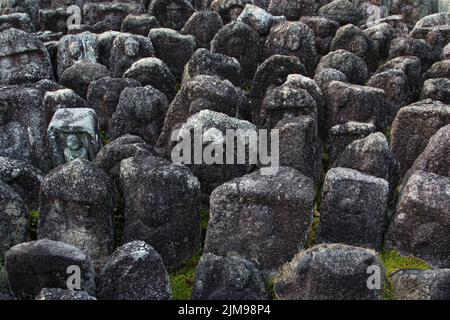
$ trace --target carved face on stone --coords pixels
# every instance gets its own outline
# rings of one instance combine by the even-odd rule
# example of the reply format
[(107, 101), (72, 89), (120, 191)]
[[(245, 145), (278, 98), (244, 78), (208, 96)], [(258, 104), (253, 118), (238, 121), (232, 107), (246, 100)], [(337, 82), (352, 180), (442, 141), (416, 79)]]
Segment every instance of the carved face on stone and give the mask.
[(68, 54), (71, 59), (78, 60), (82, 55), (82, 46), (80, 42), (78, 41), (74, 41), (70, 43), (68, 47)]
[(130, 57), (134, 57), (138, 55), (139, 51), (139, 46), (140, 48), (139, 42), (135, 39), (131, 38), (127, 38), (124, 43), (124, 49), (125, 55), (129, 56)]
[(66, 144), (69, 149), (73, 151), (79, 150), (82, 147), (82, 143), (80, 139), (77, 135), (71, 134), (67, 136), (66, 140)]

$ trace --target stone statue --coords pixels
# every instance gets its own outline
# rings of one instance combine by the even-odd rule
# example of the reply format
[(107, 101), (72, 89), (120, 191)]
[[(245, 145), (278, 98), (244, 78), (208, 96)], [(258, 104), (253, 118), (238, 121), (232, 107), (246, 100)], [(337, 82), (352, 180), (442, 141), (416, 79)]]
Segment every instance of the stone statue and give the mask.
[(73, 134), (69, 134), (66, 139), (66, 146), (64, 150), (64, 157), (66, 162), (68, 162), (72, 161), (76, 159), (84, 159), (89, 160), (88, 152), (87, 149), (82, 146), (82, 142), (81, 140), (77, 135)]

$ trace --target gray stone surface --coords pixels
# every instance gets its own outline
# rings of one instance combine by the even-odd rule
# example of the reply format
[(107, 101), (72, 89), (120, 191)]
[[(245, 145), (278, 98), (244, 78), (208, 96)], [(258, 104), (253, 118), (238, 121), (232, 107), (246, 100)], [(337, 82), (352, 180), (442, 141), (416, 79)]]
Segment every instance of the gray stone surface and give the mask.
[(180, 32), (186, 35), (191, 35), (195, 37), (196, 44), (198, 48), (209, 48), (212, 40), (217, 32), (223, 27), (223, 23), (220, 15), (216, 12), (208, 10), (204, 10), (202, 11), (198, 11), (192, 14), (186, 22)]
[(421, 270), (409, 269), (403, 269), (398, 271), (391, 276), (391, 281), (393, 284), (393, 292), (396, 299), (401, 300), (450, 300), (450, 269)]
[(85, 301), (86, 300), (97, 300), (96, 298), (90, 295), (84, 291), (75, 291), (67, 289), (53, 288), (43, 288), (40, 292), (36, 297), (35, 300), (41, 300), (56, 301), (67, 300), (72, 301), (81, 300)]
[(195, 10), (189, 0), (152, 0), (149, 5), (148, 13), (156, 17), (161, 26), (165, 28), (169, 28), (177, 30), (181, 30), (183, 26)]

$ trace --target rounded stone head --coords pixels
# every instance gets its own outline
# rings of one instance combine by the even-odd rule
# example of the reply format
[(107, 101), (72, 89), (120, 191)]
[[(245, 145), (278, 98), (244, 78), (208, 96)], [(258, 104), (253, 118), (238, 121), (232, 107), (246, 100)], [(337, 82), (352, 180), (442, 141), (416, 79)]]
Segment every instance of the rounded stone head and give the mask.
[(71, 150), (77, 150), (81, 148), (82, 147), (82, 143), (80, 139), (77, 135), (71, 134), (69, 135), (68, 135), (66, 139), (66, 143), (67, 147)]
[(77, 59), (82, 55), (82, 46), (80, 42), (78, 41), (73, 41), (69, 44), (68, 49), (68, 54), (71, 58), (76, 60)]
[(126, 55), (130, 57), (134, 57), (138, 55), (139, 49), (140, 46), (138, 41), (135, 39), (131, 38), (127, 38), (124, 43), (124, 49), (125, 55)]

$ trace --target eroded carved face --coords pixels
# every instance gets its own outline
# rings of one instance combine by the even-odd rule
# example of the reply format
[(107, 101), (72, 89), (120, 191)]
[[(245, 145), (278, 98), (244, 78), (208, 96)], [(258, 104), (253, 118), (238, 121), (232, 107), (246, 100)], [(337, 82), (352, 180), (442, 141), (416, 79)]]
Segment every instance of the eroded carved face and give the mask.
[(129, 39), (126, 39), (124, 45), (124, 49), (125, 55), (129, 56), (130, 57), (134, 57), (138, 55), (139, 49), (139, 42), (135, 39), (131, 38), (127, 38)]
[(80, 138), (77, 135), (71, 134), (67, 136), (66, 140), (66, 144), (69, 149), (74, 151), (80, 149), (82, 145)]
[(68, 47), (68, 53), (69, 57), (76, 60), (80, 58), (82, 54), (82, 47), (79, 41), (74, 41), (70, 43)]

